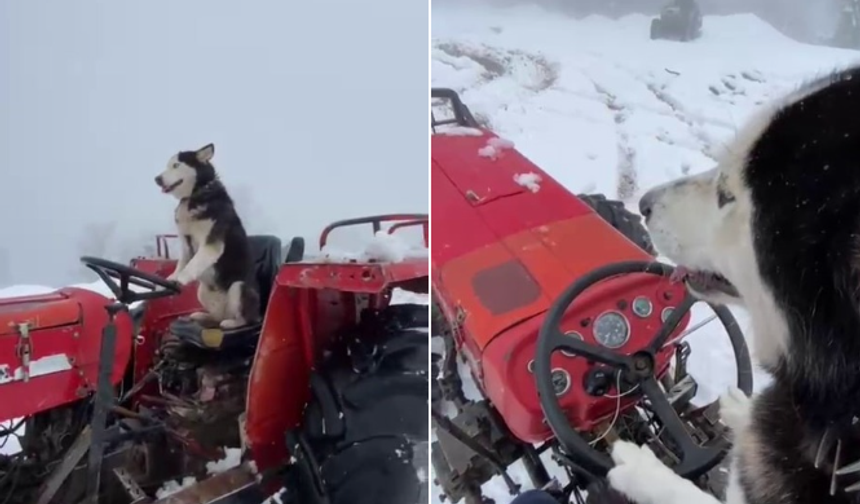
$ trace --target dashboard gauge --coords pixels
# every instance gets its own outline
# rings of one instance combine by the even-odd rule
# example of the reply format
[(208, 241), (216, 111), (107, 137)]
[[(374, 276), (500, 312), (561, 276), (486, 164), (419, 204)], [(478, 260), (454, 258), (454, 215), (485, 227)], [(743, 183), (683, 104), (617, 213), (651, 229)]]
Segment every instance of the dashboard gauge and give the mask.
[(644, 296), (639, 296), (634, 299), (632, 303), (632, 310), (635, 315), (641, 318), (645, 318), (651, 315), (653, 311), (653, 305), (651, 301), (648, 297)]
[(630, 337), (630, 326), (626, 318), (620, 312), (611, 311), (604, 313), (597, 317), (593, 326), (594, 336), (598, 343), (608, 348), (615, 349), (620, 348), (628, 342)]
[(560, 368), (556, 368), (552, 370), (551, 377), (554, 391), (557, 396), (562, 396), (571, 388), (571, 381), (569, 373), (565, 370)]
[[(579, 341), (584, 341), (583, 336), (579, 333), (575, 331), (569, 331), (564, 334), (567, 336), (571, 337), (581, 340)], [(564, 349), (560, 349), (562, 354), (567, 357), (577, 357), (578, 355), (570, 351)]]
[(661, 315), (661, 321), (665, 323), (666, 321), (669, 317), (673, 313), (674, 309), (673, 307), (667, 307), (662, 310)]

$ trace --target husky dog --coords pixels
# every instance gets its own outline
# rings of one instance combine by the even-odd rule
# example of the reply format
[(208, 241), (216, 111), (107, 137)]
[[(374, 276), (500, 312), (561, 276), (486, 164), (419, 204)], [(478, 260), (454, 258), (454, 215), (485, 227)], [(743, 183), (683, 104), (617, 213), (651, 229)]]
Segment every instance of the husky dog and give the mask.
[(198, 280), (198, 300), (206, 311), (191, 314), (193, 321), (217, 321), (223, 329), (229, 329), (255, 322), (259, 316), (259, 296), (254, 279), (254, 269), (248, 237), (230, 196), (219, 179), (211, 162), (214, 155), (214, 144), (209, 144), (195, 151), (183, 151), (171, 157), (165, 170), (154, 179), (164, 192), (180, 200), (175, 212), (175, 220), (182, 243), (182, 251), (175, 272), (168, 278), (184, 285)]
[[(714, 169), (653, 188), (642, 197), (639, 205), (656, 247), (679, 265), (679, 272), (700, 287), (693, 294), (712, 302), (745, 305), (752, 319), (752, 345), (756, 359), (773, 377), (773, 383), (750, 401), (738, 392), (723, 396), (721, 406), (734, 439), (731, 474), (726, 500), (730, 504), (860, 504), (860, 378), (860, 68), (852, 68), (812, 81), (756, 116), (734, 139)], [(656, 461), (650, 450), (621, 442), (613, 448), (614, 469), (607, 475), (612, 486), (640, 504), (710, 504), (719, 502)]]

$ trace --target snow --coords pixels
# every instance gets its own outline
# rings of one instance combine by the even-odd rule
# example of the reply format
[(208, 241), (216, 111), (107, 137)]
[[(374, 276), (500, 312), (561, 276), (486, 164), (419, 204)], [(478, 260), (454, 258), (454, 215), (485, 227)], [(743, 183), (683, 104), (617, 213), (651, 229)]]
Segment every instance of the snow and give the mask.
[(510, 149), (514, 147), (514, 143), (509, 140), (497, 137), (490, 137), (488, 140), (486, 145), (478, 150), (478, 155), (484, 157), (495, 159), (501, 156), (504, 149)]
[[(34, 285), (15, 285), (4, 288), (0, 288), (0, 299), (7, 298), (27, 296), (35, 296), (48, 294), (57, 290), (59, 288)], [(93, 291), (109, 299), (115, 298), (112, 292), (103, 281), (99, 280), (94, 282), (88, 283), (73, 284), (66, 287), (78, 288)], [(139, 292), (143, 292), (148, 289), (134, 285), (128, 286), (132, 291)], [(129, 307), (134, 307), (138, 303), (134, 303)]]
[(320, 261), (328, 263), (351, 263), (382, 262), (386, 263), (401, 262), (406, 259), (421, 258), (428, 258), (428, 251), (426, 247), (411, 244), (396, 233), (390, 233), (384, 229), (375, 233), (362, 249), (355, 251), (344, 250), (338, 247), (326, 245), (321, 251)]
[[(702, 38), (692, 43), (648, 40), (650, 17), (634, 14), (614, 20), (594, 15), (578, 20), (530, 6), (492, 8), (475, 5), (433, 5), (432, 15), (431, 85), (455, 89), (477, 120), (498, 135), (516, 142), (518, 150), (573, 192), (600, 192), (623, 200), (633, 212), (644, 189), (682, 175), (706, 170), (713, 165), (713, 158), (751, 114), (804, 82), (860, 59), (859, 52), (795, 43), (753, 15), (705, 16)], [(699, 384), (696, 403), (709, 403), (734, 382), (735, 368), (730, 342), (718, 322), (712, 322), (686, 337), (692, 348), (687, 367)], [(513, 500), (500, 478), (496, 477), (484, 486), (484, 493), (500, 504)], [(521, 463), (512, 467), (509, 474), (527, 490), (532, 487)], [(459, 365), (469, 399), (480, 394), (463, 363)], [(696, 304), (691, 328), (714, 314), (707, 306)], [(749, 333), (748, 315), (738, 308), (734, 313), (744, 332)], [(767, 384), (768, 376), (755, 369), (756, 390)], [(442, 504), (439, 488), (433, 486), (431, 504)], [(557, 465), (548, 460), (547, 468), (566, 482)], [(517, 183), (535, 182), (524, 174), (517, 174)]]
[(400, 288), (393, 289), (390, 304), (394, 305), (399, 304), (420, 304), (429, 305), (429, 294), (411, 292)]
[(540, 175), (533, 172), (518, 174), (514, 175), (514, 181), (518, 184), (528, 189), (534, 193), (538, 192), (540, 189), (540, 185), (541, 179)]
[(451, 136), (483, 136), (484, 132), (479, 129), (454, 125), (442, 125), (437, 130), (436, 134)]
[(178, 492), (193, 485), (197, 482), (196, 478), (189, 476), (184, 478), (180, 481), (174, 480), (169, 480), (156, 491), (156, 498), (161, 499)]
[(242, 452), (241, 448), (234, 448), (224, 447), (225, 455), (222, 459), (215, 461), (206, 463), (207, 474), (211, 476), (217, 474), (221, 473), (239, 465), (241, 462)]

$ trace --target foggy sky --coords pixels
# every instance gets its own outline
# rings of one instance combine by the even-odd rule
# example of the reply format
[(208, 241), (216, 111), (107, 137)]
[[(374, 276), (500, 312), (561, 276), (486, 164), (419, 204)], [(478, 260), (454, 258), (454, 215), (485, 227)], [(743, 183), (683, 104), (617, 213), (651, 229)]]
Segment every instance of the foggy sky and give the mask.
[[(719, 15), (745, 13), (754, 13), (787, 36), (806, 42), (819, 42), (822, 36), (828, 37), (832, 35), (836, 27), (837, 19), (845, 0), (697, 0), (704, 15)], [(632, 13), (655, 14), (671, 0), (433, 0), (434, 5), (440, 6), (476, 4), (498, 6), (533, 4), (557, 11), (562, 14), (581, 16), (592, 14), (599, 14), (614, 17)]]
[[(284, 239), (303, 234), (311, 250), (321, 228), (331, 220), (384, 212), (428, 212), (427, 2), (395, 0), (309, 0), (304, 2), (212, 0), (121, 2), (114, 0), (7, 0), (0, 2), (0, 257), (0, 284), (33, 283), (57, 286), (73, 281), (95, 280), (94, 275), (81, 275), (76, 256), (98, 250), (117, 259), (139, 253), (156, 232), (172, 232), (175, 200), (160, 193), (153, 180), (173, 153), (216, 143), (214, 165), (239, 204), (249, 232), (276, 234)], [(104, 251), (84, 233), (101, 233), (109, 237)]]

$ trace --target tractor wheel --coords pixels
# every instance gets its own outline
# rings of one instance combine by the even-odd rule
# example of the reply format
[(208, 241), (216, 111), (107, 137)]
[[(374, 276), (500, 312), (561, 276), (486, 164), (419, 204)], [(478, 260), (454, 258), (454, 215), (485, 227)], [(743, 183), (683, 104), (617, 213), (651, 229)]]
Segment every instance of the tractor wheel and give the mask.
[(577, 197), (590, 207), (602, 218), (627, 238), (655, 258), (657, 254), (651, 241), (649, 233), (642, 223), (641, 216), (627, 210), (621, 201), (607, 199), (603, 194), (582, 194)]
[(428, 416), (429, 403), (427, 362), (429, 358), (428, 309), (426, 305), (405, 304), (391, 306), (375, 314), (362, 316), (363, 323), (354, 331), (338, 340), (334, 350), (311, 375), (311, 399), (306, 409), (300, 430), (287, 433), (287, 443), (291, 456), (282, 502), (305, 504), (415, 504), (427, 502)]

